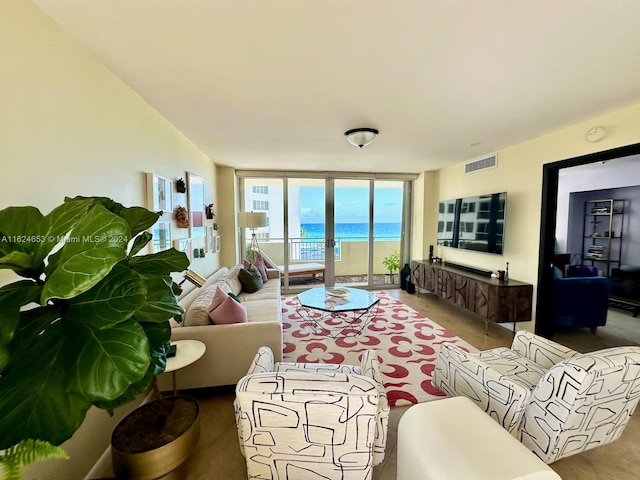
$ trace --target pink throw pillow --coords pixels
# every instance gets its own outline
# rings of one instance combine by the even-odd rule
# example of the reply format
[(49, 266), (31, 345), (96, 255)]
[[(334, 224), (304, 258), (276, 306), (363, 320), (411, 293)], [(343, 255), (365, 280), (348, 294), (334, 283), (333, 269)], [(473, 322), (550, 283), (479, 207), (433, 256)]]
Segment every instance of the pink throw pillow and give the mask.
[(216, 309), (209, 313), (210, 318), (215, 325), (238, 323), (247, 323), (247, 318), (246, 307), (229, 296), (226, 297), (226, 298)]
[(267, 283), (268, 279), (268, 278), (266, 270), (266, 265), (265, 267), (264, 261), (260, 256), (254, 263), (254, 265), (258, 270), (262, 278), (263, 282)]
[(209, 308), (209, 316), (211, 316), (211, 312), (212, 312), (222, 304), (227, 297), (228, 299), (228, 294), (225, 292), (219, 287), (217, 287), (213, 298)]

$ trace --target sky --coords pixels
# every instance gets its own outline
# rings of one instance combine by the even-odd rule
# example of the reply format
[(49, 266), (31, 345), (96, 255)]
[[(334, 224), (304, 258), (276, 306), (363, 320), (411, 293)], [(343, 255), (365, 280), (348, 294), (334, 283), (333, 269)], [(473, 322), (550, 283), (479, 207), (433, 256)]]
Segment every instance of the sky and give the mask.
[[(368, 223), (368, 188), (350, 188), (343, 187), (335, 189), (335, 223)], [(380, 223), (400, 223), (402, 208), (402, 188), (376, 188), (374, 192), (374, 221)], [(324, 194), (326, 190), (322, 187), (300, 187), (300, 209), (301, 223), (325, 223), (325, 201)]]

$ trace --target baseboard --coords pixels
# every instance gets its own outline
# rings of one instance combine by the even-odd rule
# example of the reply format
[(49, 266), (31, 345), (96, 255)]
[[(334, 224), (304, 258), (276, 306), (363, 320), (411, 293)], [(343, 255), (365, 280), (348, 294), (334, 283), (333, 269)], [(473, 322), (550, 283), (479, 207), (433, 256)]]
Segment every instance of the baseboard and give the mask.
[(109, 446), (97, 461), (89, 472), (85, 477), (85, 480), (95, 479), (104, 477), (104, 473), (110, 468), (111, 462), (111, 450)]
[(448, 267), (457, 269), (465, 271), (479, 275), (489, 277), (494, 273), (491, 271), (465, 265), (453, 263), (453, 262), (444, 261), (444, 265)]

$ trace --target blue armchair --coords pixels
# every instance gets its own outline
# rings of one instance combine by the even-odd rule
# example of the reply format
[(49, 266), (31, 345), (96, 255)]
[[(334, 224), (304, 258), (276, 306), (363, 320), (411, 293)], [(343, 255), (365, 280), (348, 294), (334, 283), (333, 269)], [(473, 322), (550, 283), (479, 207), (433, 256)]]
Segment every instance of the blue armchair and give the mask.
[(610, 282), (609, 278), (596, 276), (590, 277), (578, 277), (562, 278), (555, 274), (553, 294), (553, 322), (555, 330), (566, 330), (589, 327), (594, 334), (598, 326), (605, 326), (609, 304)]
[(566, 277), (598, 277), (598, 271), (597, 267), (592, 266), (580, 265), (568, 265), (566, 268)]

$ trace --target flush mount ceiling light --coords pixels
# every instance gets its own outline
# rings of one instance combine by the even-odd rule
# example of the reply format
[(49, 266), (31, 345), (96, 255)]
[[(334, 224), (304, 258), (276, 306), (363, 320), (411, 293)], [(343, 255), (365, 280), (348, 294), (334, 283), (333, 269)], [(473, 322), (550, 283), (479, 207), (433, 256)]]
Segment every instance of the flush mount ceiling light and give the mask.
[(358, 128), (349, 130), (344, 134), (347, 139), (352, 145), (362, 148), (371, 143), (375, 139), (379, 132), (377, 129), (369, 128)]

